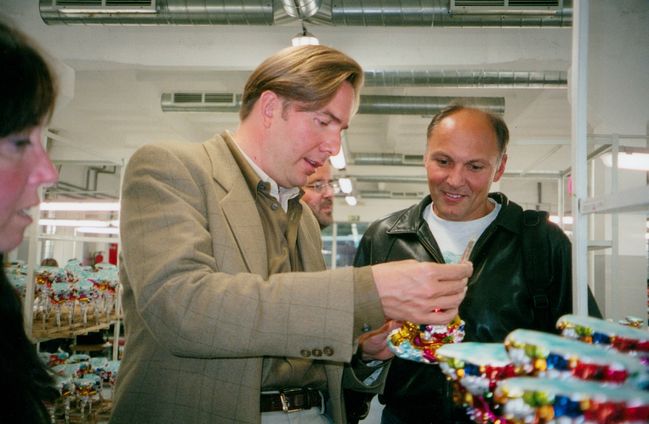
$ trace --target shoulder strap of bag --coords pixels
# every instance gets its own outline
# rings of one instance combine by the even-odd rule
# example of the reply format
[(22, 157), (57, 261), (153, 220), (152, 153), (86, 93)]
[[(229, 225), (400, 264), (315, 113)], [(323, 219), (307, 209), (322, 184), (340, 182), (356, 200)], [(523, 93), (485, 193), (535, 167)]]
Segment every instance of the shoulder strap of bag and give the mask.
[(533, 301), (535, 329), (549, 331), (555, 327), (551, 321), (548, 291), (551, 281), (550, 272), (550, 256), (546, 222), (548, 218), (548, 213), (544, 211), (524, 210), (523, 217), (522, 243), (524, 266), (523, 270), (528, 289)]

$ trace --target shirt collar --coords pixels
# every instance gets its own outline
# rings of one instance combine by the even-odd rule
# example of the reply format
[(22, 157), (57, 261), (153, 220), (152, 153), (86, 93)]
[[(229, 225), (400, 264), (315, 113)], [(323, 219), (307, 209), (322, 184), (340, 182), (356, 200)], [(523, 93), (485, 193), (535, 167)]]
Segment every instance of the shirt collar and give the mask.
[(281, 187), (266, 173), (241, 149), (236, 142), (236, 139), (230, 135), (235, 142), (234, 144), (243, 157), (254, 171), (258, 175), (262, 182), (269, 184), (269, 194), (279, 202), (284, 210), (284, 211), (288, 211), (288, 201), (300, 195), (300, 188), (298, 187), (287, 188)]

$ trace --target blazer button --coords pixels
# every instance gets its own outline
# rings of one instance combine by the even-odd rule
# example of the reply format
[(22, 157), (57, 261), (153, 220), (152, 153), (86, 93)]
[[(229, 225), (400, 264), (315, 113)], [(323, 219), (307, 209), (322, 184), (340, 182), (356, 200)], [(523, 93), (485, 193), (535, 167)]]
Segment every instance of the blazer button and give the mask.
[(322, 351), (322, 350), (316, 348), (316, 349), (311, 350), (314, 357), (321, 357), (323, 352)]
[(331, 356), (335, 353), (334, 352), (333, 348), (326, 346), (325, 348), (324, 346), (323, 353), (327, 356)]
[(302, 356), (307, 358), (311, 356), (311, 352), (308, 350), (306, 349), (302, 349), (304, 350), (300, 350), (302, 351), (300, 352)]

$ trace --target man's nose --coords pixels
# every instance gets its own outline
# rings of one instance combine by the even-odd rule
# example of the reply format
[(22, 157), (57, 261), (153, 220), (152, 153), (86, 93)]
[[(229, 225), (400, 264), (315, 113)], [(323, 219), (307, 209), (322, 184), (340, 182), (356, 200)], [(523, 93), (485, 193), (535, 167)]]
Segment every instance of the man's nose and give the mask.
[(447, 179), (447, 183), (455, 187), (460, 186), (464, 184), (464, 174), (462, 166), (454, 166), (449, 172)]
[(341, 132), (335, 132), (335, 133), (326, 137), (322, 144), (321, 149), (327, 152), (331, 156), (335, 156), (339, 151), (341, 147), (342, 141)]

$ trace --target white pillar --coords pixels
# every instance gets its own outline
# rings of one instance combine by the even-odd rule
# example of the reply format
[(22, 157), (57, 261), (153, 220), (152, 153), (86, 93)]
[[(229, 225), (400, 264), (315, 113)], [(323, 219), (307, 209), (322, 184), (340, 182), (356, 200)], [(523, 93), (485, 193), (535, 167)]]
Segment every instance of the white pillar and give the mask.
[[(613, 142), (618, 138), (621, 146), (631, 143), (629, 139), (625, 140), (624, 135), (647, 135), (649, 100), (649, 85), (646, 80), (649, 73), (649, 55), (646, 50), (649, 45), (649, 6), (646, 0), (622, 0), (614, 2), (594, 1), (590, 3), (588, 110), (588, 122), (592, 134), (609, 134)], [(596, 232), (590, 238), (611, 240), (612, 248), (598, 251), (594, 255), (594, 277), (596, 295), (606, 317), (616, 320), (628, 315), (647, 319), (647, 249), (645, 240), (647, 215), (645, 211), (630, 213), (596, 215)], [(647, 185), (647, 172), (621, 170), (615, 174), (598, 159), (593, 162), (595, 173), (595, 196)]]

